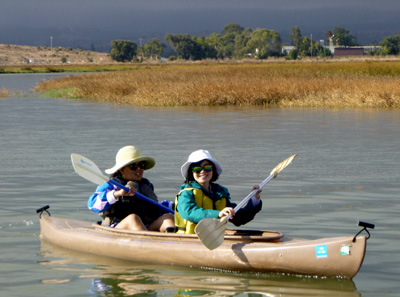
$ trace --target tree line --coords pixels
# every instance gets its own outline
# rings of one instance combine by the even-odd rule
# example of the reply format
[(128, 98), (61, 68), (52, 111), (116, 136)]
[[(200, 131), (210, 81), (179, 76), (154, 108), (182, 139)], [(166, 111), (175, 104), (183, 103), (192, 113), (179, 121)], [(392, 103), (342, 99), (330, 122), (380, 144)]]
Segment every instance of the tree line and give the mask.
[[(332, 55), (331, 51), (319, 42), (312, 39), (312, 36), (302, 36), (299, 26), (293, 27), (290, 32), (290, 44), (294, 47), (288, 51), (290, 52), (282, 51), (283, 42), (281, 37), (277, 32), (263, 28), (259, 28), (254, 30), (250, 28), (245, 28), (237, 24), (227, 24), (220, 33), (213, 33), (207, 37), (197, 37), (186, 34), (166, 34), (165, 39), (176, 53), (177, 56), (171, 56), (170, 59), (198, 60), (207, 59), (240, 59), (246, 57), (251, 57), (257, 59), (266, 59), (269, 57), (280, 57), (285, 56), (289, 59), (295, 59), (310, 56), (315, 56), (324, 57)], [(111, 42), (111, 59), (121, 62), (135, 60), (142, 61), (145, 59), (159, 59), (167, 45), (156, 38), (154, 38), (143, 46), (138, 46), (135, 42), (126, 40), (115, 40)], [(326, 37), (325, 42), (335, 46), (358, 46), (357, 40), (355, 36), (351, 35), (349, 30), (341, 27), (337, 27), (326, 32)], [(375, 55), (398, 55), (400, 46), (400, 32), (398, 35), (386, 37), (378, 44), (381, 48), (371, 50), (368, 54)]]

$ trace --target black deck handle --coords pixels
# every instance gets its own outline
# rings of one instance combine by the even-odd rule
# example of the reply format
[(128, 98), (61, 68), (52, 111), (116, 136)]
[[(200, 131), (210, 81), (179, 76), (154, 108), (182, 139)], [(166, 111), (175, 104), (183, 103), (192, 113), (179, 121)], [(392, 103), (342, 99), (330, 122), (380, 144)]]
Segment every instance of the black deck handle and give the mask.
[(354, 242), (356, 241), (356, 237), (363, 231), (367, 231), (366, 232), (368, 235), (368, 237), (366, 237), (367, 241), (370, 237), (370, 234), (367, 228), (374, 229), (375, 227), (375, 225), (373, 224), (361, 221), (358, 221), (358, 226), (360, 226), (364, 228), (360, 230), (354, 237), (352, 241)]
[(375, 227), (375, 225), (373, 224), (361, 221), (358, 221), (358, 226), (361, 226), (362, 227), (374, 229)]
[(36, 210), (36, 211), (39, 215), (40, 218), (41, 216), (44, 211), (50, 216), (51, 216), (51, 215), (48, 210), (50, 207), (51, 206), (48, 205), (44, 206)]

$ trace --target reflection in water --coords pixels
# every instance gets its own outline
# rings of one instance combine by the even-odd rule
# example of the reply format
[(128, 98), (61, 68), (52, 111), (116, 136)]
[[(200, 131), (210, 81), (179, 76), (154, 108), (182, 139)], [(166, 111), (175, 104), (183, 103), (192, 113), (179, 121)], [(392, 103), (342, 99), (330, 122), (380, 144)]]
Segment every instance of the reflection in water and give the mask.
[[(324, 279), (287, 276), (272, 274), (261, 274), (239, 273), (205, 270), (183, 267), (143, 264), (96, 256), (68, 250), (56, 246), (42, 241), (41, 250), (41, 255), (45, 260), (39, 263), (58, 272), (63, 272), (67, 275), (72, 272), (80, 278), (90, 279), (88, 286), (88, 292), (95, 296), (206, 296), (210, 295), (217, 296), (334, 296), (360, 296), (353, 281), (341, 279)], [(42, 282), (59, 282), (74, 281), (63, 274), (61, 279), (42, 280)]]

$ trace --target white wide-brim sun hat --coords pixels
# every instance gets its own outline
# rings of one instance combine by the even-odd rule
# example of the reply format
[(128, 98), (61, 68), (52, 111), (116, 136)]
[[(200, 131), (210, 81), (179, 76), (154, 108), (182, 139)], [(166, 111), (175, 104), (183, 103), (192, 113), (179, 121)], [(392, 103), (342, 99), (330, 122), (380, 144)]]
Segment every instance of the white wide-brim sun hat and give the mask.
[(198, 150), (193, 152), (189, 155), (189, 156), (187, 161), (181, 166), (181, 170), (182, 176), (186, 179), (187, 179), (188, 171), (189, 168), (192, 163), (197, 163), (204, 160), (208, 160), (212, 162), (215, 166), (218, 176), (222, 173), (222, 169), (218, 161), (213, 158), (212, 157), (210, 153), (206, 150)]
[(150, 169), (155, 166), (155, 160), (151, 157), (146, 156), (142, 156), (137, 148), (133, 146), (125, 146), (119, 150), (116, 156), (116, 161), (115, 165), (111, 168), (104, 170), (108, 174), (113, 174), (115, 173), (122, 168), (133, 163), (137, 163), (143, 161), (147, 162), (146, 163), (144, 170), (146, 170)]

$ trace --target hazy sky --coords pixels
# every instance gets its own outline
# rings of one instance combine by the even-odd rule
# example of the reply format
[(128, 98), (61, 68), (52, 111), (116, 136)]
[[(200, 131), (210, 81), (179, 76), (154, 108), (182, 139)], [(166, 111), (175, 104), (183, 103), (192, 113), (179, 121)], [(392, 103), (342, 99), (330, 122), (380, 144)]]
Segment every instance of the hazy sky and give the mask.
[(207, 35), (213, 32), (219, 33), (228, 23), (235, 23), (244, 27), (273, 29), (278, 32), (284, 39), (288, 39), (288, 33), (292, 27), (298, 25), (303, 35), (313, 34), (316, 39), (325, 37), (323, 33), (337, 26), (346, 28), (358, 38), (364, 39), (368, 36), (386, 36), (400, 33), (400, 0), (253, 0), (144, 0), (140, 1), (130, 0), (0, 0), (0, 43), (9, 43), (11, 37), (20, 43), (34, 35), (39, 37), (40, 33), (53, 35), (70, 33), (72, 34), (94, 34), (99, 38), (103, 34), (115, 39), (121, 38), (158, 37), (163, 36), (167, 33), (187, 33), (193, 35)]

